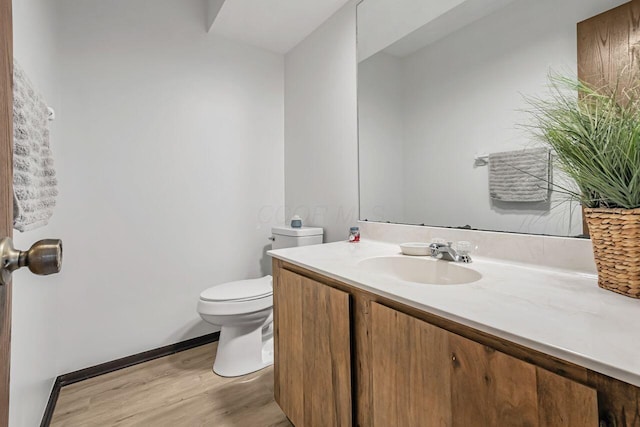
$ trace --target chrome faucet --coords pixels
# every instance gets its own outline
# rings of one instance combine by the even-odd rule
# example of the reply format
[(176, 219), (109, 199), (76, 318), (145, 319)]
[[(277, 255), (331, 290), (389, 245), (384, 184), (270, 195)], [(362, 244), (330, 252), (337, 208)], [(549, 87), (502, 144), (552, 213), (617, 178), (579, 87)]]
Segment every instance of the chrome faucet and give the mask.
[(452, 246), (452, 241), (447, 243), (431, 243), (429, 247), (431, 252), (431, 257), (455, 262), (469, 263), (473, 262), (470, 256), (468, 250), (462, 250), (460, 249), (456, 251)]

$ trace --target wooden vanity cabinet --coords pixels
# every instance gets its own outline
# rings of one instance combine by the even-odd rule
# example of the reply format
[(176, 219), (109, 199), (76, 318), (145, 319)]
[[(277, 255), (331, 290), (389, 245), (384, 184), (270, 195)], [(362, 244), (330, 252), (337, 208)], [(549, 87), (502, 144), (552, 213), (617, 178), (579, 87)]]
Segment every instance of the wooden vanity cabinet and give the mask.
[(373, 421), (374, 426), (501, 426), (598, 427), (598, 413), (597, 394), (595, 390), (415, 318), (374, 302), (371, 308)]
[(350, 294), (286, 270), (279, 270), (274, 281), (274, 317), (275, 399), (292, 423), (297, 427), (336, 426), (352, 426), (352, 413), (350, 311)]
[(279, 260), (274, 260), (274, 275), (275, 399), (295, 427), (396, 427), (477, 427), (545, 426), (550, 427), (640, 427), (640, 388), (556, 358), (419, 310)]

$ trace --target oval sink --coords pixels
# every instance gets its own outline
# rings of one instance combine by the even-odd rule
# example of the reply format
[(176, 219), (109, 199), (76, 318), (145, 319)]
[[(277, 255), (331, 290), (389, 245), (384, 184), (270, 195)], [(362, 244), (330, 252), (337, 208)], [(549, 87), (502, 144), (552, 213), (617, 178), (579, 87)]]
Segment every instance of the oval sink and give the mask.
[(390, 257), (378, 257), (365, 259), (359, 262), (358, 265), (369, 272), (373, 272), (391, 276), (400, 280), (414, 282), (423, 284), (446, 285), (466, 284), (474, 282), (482, 278), (481, 274), (473, 269), (450, 262), (425, 258), (389, 256)]

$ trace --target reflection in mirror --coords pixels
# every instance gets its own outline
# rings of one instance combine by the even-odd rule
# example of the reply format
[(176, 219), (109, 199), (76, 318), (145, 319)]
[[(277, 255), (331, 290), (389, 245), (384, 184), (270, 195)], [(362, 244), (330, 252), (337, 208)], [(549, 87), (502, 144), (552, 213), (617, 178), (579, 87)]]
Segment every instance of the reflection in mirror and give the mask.
[(559, 189), (573, 186), (553, 165), (553, 156), (539, 150), (539, 145), (523, 126), (528, 123), (524, 95), (544, 96), (550, 71), (576, 76), (576, 23), (621, 4), (625, 1), (579, 0), (458, 0), (449, 2), (417, 0), (364, 0), (358, 7), (358, 77), (360, 200), (360, 218), (365, 220), (453, 227), (470, 226), (475, 229), (569, 236), (582, 235), (581, 206)]

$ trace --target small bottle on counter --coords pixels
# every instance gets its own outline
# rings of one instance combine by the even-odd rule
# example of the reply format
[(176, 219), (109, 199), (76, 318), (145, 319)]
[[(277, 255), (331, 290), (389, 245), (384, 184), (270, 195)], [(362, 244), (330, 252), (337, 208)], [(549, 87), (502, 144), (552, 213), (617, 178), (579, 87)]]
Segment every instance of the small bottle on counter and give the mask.
[(349, 236), (348, 241), (353, 243), (361, 241), (360, 240), (360, 234), (359, 227), (355, 226), (350, 228), (350, 232)]

